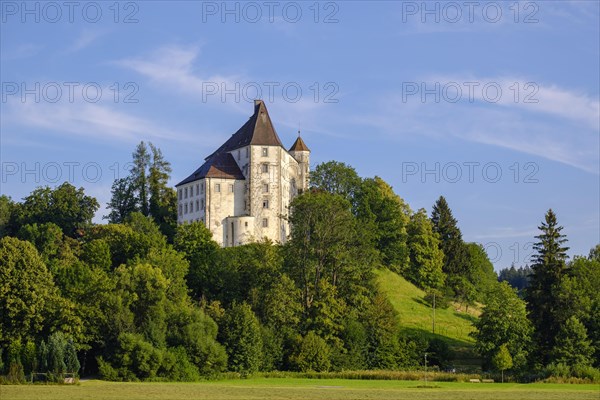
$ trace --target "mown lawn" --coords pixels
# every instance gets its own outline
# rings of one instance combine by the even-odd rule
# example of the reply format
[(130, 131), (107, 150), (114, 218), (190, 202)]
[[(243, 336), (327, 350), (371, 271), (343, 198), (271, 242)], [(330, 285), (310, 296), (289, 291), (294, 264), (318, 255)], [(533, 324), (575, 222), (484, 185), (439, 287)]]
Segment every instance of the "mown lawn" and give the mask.
[(191, 383), (118, 383), (99, 381), (88, 381), (72, 386), (50, 386), (40, 385), (0, 386), (0, 400), (71, 400), (76, 399), (97, 400), (186, 400), (209, 399), (219, 400), (240, 399), (321, 399), (325, 400), (368, 399), (406, 399), (413, 400), (428, 399), (451, 400), (457, 399), (510, 400), (568, 400), (583, 399), (598, 400), (600, 396), (600, 385), (518, 384), (484, 384), (435, 382), (436, 388), (418, 388), (425, 382), (409, 381), (398, 381), (350, 380), (332, 379), (258, 378), (252, 379)]

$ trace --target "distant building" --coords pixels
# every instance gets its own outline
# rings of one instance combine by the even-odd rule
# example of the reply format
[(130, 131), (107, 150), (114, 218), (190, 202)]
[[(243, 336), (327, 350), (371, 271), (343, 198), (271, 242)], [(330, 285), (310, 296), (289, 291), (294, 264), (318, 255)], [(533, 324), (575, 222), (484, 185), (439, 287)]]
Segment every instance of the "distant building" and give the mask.
[(289, 150), (284, 147), (274, 128), (263, 100), (256, 100), (254, 104), (254, 113), (244, 125), (213, 153), (206, 158), (204, 164), (188, 177), (176, 185), (178, 196), (178, 223), (202, 221), (213, 234), (214, 240), (225, 247), (236, 246), (267, 237), (276, 242), (284, 243), (289, 235), (289, 225), (286, 219), (290, 202), (297, 195), (308, 188), (308, 179), (310, 151), (299, 135)]

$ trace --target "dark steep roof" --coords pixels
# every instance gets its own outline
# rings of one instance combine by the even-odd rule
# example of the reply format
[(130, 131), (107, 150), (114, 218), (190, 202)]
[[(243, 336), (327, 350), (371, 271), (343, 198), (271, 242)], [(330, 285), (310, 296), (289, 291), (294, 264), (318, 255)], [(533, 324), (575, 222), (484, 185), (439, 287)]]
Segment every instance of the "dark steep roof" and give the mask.
[(213, 178), (236, 179), (241, 180), (245, 179), (234, 158), (230, 153), (223, 153), (215, 155), (209, 159), (191, 175), (176, 185), (178, 186), (204, 178)]
[(277, 146), (284, 147), (274, 128), (263, 100), (255, 100), (254, 113), (244, 125), (234, 134), (218, 149), (206, 158), (208, 159), (217, 154), (230, 151), (250, 145), (254, 145)]
[(305, 143), (299, 135), (297, 139), (291, 147), (289, 151), (310, 151), (308, 147), (307, 147)]
[(266, 107), (263, 100), (255, 100), (254, 109), (254, 113), (245, 124), (214, 152), (205, 159), (205, 163), (191, 175), (175, 186), (180, 186), (184, 184), (208, 177), (217, 177), (231, 179), (245, 179), (236, 162), (230, 152), (236, 149), (251, 145), (279, 146), (285, 149), (273, 126)]

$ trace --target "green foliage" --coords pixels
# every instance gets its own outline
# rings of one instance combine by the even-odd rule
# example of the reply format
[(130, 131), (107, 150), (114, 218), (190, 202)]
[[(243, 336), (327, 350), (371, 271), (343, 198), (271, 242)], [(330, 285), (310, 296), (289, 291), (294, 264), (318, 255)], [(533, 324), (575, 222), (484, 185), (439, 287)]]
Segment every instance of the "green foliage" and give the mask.
[(469, 268), (469, 280), (473, 285), (475, 289), (475, 299), (479, 301), (484, 301), (486, 295), (493, 287), (497, 283), (498, 279), (493, 266), (486, 253), (482, 245), (477, 243), (468, 243), (465, 245), (468, 256)]
[(73, 185), (66, 182), (53, 190), (48, 187), (42, 187), (35, 190), (28, 196), (23, 201), (18, 218), (19, 225), (53, 223), (60, 227), (64, 234), (68, 236), (75, 237), (79, 236), (82, 232), (81, 230), (90, 226), (92, 218), (99, 207), (99, 205), (96, 199), (85, 195), (83, 188), (76, 189)]
[(14, 213), (15, 204), (10, 197), (4, 195), (0, 195), (0, 238), (7, 236), (13, 233), (13, 226), (11, 226), (11, 219)]
[(407, 227), (407, 231), (408, 237), (407, 242), (409, 253), (409, 268), (404, 274), (407, 278), (421, 288), (427, 290), (434, 290), (443, 288), (445, 280), (445, 274), (443, 273), (444, 253), (440, 248), (440, 244), (438, 236), (433, 230), (433, 226), (424, 209), (421, 209), (410, 217), (410, 221)]
[(128, 333), (122, 333), (118, 338), (115, 352), (110, 363), (103, 360), (99, 359), (100, 372), (105, 379), (110, 380), (128, 380), (147, 379), (156, 377), (163, 360), (163, 352), (144, 339), (141, 335)]
[(117, 179), (113, 182), (111, 190), (111, 199), (107, 205), (107, 208), (111, 210), (108, 216), (103, 217), (113, 224), (117, 224), (124, 223), (126, 219), (131, 213), (139, 211), (138, 203), (139, 202), (136, 196), (136, 192), (132, 177), (128, 176), (126, 177)]
[(511, 288), (505, 281), (497, 284), (489, 294), (486, 305), (479, 319), (475, 324), (477, 330), (470, 335), (476, 340), (476, 349), (482, 356), (487, 367), (493, 363), (493, 358), (502, 346), (506, 346), (513, 359), (515, 368), (522, 368), (526, 365), (531, 338), (532, 330), (531, 324), (527, 318), (526, 308), (525, 304), (518, 296), (515, 289)]
[(372, 179), (366, 179), (362, 182), (359, 192), (356, 197), (357, 207), (357, 215), (360, 223), (372, 226), (373, 238), (376, 248), (380, 253), (382, 262), (389, 268), (398, 272), (404, 271), (409, 263), (409, 251), (407, 245), (407, 226), (409, 222), (410, 208), (399, 196), (394, 193), (392, 187), (380, 178), (376, 177)]
[(149, 202), (148, 207), (149, 214), (153, 217), (163, 234), (172, 241), (175, 234), (177, 223), (177, 198), (176, 191), (167, 184), (172, 171), (169, 162), (164, 159), (162, 151), (151, 143), (149, 145), (152, 155), (152, 160), (149, 166), (148, 175)]
[(162, 233), (171, 241), (175, 233), (177, 218), (177, 212), (176, 208), (177, 200), (175, 191), (167, 185), (171, 171), (170, 163), (165, 160), (161, 150), (149, 142), (149, 148), (142, 140), (132, 155), (132, 168), (129, 176), (114, 181), (111, 191), (113, 196), (107, 206), (111, 211), (106, 218), (112, 223), (124, 223), (132, 213), (139, 212), (145, 216), (152, 216)]
[(0, 310), (0, 347), (3, 347), (16, 340), (33, 338), (42, 330), (47, 317), (47, 313), (51, 303), (56, 301), (57, 295), (52, 276), (47, 269), (34, 246), (30, 243), (11, 237), (5, 237), (0, 240)]
[(67, 366), (65, 362), (66, 354), (67, 340), (65, 336), (62, 332), (54, 332), (48, 339), (48, 372), (58, 375), (62, 374), (65, 372), (72, 372), (67, 370)]
[(82, 249), (81, 260), (88, 264), (92, 268), (106, 271), (110, 271), (112, 262), (110, 248), (109, 244), (104, 239), (94, 239), (83, 244)]
[(221, 333), (228, 356), (230, 370), (246, 374), (258, 371), (261, 365), (262, 345), (262, 340), (260, 326), (258, 320), (248, 304), (244, 303), (234, 303), (231, 308), (227, 311), (224, 319)]
[(330, 360), (330, 349), (325, 340), (319, 336), (313, 331), (309, 331), (307, 335), (302, 340), (299, 351), (294, 360), (298, 370), (303, 372), (312, 371), (319, 372), (328, 371), (331, 365)]
[(583, 365), (581, 366), (591, 365), (592, 361), (591, 357), (594, 353), (594, 349), (591, 345), (591, 341), (588, 340), (586, 328), (576, 317), (572, 316), (563, 324), (556, 338), (556, 343), (553, 349), (551, 357), (556, 363), (565, 363), (569, 365)]
[(502, 383), (504, 380), (504, 371), (513, 367), (513, 361), (511, 355), (506, 345), (507, 344), (503, 344), (492, 358), (492, 363), (494, 367), (502, 372)]
[(457, 221), (453, 216), (449, 206), (445, 198), (441, 195), (434, 205), (431, 217), (434, 232), (438, 234), (440, 241), (440, 248), (444, 254), (444, 261), (443, 270), (448, 276), (447, 283), (449, 287), (453, 289), (457, 297), (467, 301), (470, 301), (471, 290), (469, 287), (469, 282), (465, 277), (469, 277), (469, 269), (468, 254), (460, 230), (457, 225)]
[(399, 360), (398, 358), (400, 351), (398, 340), (398, 315), (389, 301), (383, 294), (377, 294), (374, 298), (371, 305), (367, 309), (364, 316), (364, 323), (367, 333), (368, 342), (367, 351), (367, 364), (370, 369), (393, 369), (397, 368)]
[(534, 245), (535, 253), (532, 258), (532, 273), (529, 286), (526, 292), (527, 305), (530, 317), (535, 329), (535, 340), (537, 351), (536, 358), (544, 364), (549, 361), (551, 352), (556, 343), (556, 336), (560, 329), (561, 324), (568, 318), (568, 311), (560, 308), (559, 292), (563, 279), (566, 275), (567, 267), (566, 263), (568, 247), (564, 246), (566, 239), (561, 232), (563, 228), (558, 225), (556, 216), (552, 210), (548, 210), (545, 216), (545, 220), (539, 227), (541, 234), (535, 237), (539, 240)]
[(150, 163), (151, 157), (146, 145), (143, 141), (138, 144), (132, 156), (133, 166), (130, 173), (138, 202), (139, 210), (144, 216), (149, 216), (149, 193), (148, 170)]
[(211, 318), (199, 310), (190, 306), (172, 310), (169, 320), (169, 329), (167, 339), (169, 346), (176, 348), (182, 347), (185, 350), (190, 361), (203, 375), (208, 375), (223, 371), (227, 364), (227, 356), (224, 348), (216, 341), (217, 335), (217, 325)]
[(498, 278), (499, 281), (507, 281), (510, 285), (518, 290), (520, 295), (522, 295), (523, 291), (528, 287), (529, 283), (529, 277), (532, 272), (531, 268), (528, 266), (515, 268), (514, 264), (509, 268), (507, 268), (500, 270)]
[(207, 284), (210, 280), (213, 267), (217, 257), (219, 248), (218, 244), (212, 240), (212, 234), (203, 223), (195, 222), (183, 224), (177, 226), (174, 238), (174, 248), (185, 256), (190, 265), (189, 273), (187, 277), (188, 285), (192, 293), (192, 298), (199, 298), (203, 296), (211, 295), (211, 288)]
[(350, 203), (340, 196), (322, 192), (308, 192), (294, 199), (291, 205), (291, 214), (290, 221), (292, 225), (291, 237), (286, 246), (286, 271), (301, 289), (303, 306), (307, 310), (311, 307), (312, 303), (318, 296), (319, 284), (321, 280), (326, 280), (334, 286), (338, 286), (338, 293), (350, 304), (361, 302), (361, 297), (368, 294), (366, 285), (371, 279), (371, 260), (362, 245), (356, 227), (356, 222), (350, 210)]
[(17, 237), (22, 240), (30, 242), (34, 245), (45, 262), (47, 262), (52, 258), (57, 256), (63, 243), (63, 234), (61, 229), (55, 223), (46, 223), (38, 225), (37, 223), (23, 225), (19, 230)]
[(65, 366), (67, 372), (76, 373), (78, 372), (81, 366), (77, 356), (75, 345), (72, 339), (67, 339), (65, 350)]
[(428, 365), (433, 366), (437, 366), (443, 369), (449, 367), (451, 361), (453, 357), (450, 347), (446, 341), (438, 338), (434, 338), (428, 342), (428, 346), (426, 351), (428, 355)]
[(576, 256), (573, 261), (569, 264), (569, 268), (565, 277), (563, 277), (558, 295), (558, 299), (561, 309), (565, 310), (564, 312), (577, 318), (586, 327), (588, 338), (592, 341), (591, 346), (595, 349), (595, 353), (592, 359), (595, 360), (595, 365), (600, 367), (600, 259), (590, 256), (589, 258)]
[(336, 194), (342, 196), (352, 203), (360, 189), (361, 179), (353, 168), (341, 162), (333, 161), (318, 164), (310, 174), (310, 179), (311, 187), (316, 189), (325, 191), (332, 194)]
[(166, 302), (166, 294), (168, 282), (160, 269), (148, 264), (138, 264), (131, 266), (121, 266), (115, 271), (116, 283), (116, 291), (123, 300), (127, 311), (131, 313), (136, 332), (141, 334), (146, 340), (158, 347), (164, 346), (166, 335), (165, 310)]

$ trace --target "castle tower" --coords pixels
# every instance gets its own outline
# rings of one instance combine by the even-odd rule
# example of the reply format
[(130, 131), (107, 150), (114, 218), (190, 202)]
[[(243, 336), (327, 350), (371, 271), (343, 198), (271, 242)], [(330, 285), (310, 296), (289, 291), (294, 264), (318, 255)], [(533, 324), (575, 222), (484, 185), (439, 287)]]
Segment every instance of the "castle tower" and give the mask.
[(298, 137), (294, 143), (291, 147), (289, 151), (290, 155), (298, 162), (298, 173), (299, 181), (297, 184), (298, 193), (301, 193), (307, 190), (309, 186), (309, 179), (310, 157), (310, 151), (301, 137), (298, 131)]
[(176, 185), (178, 196), (178, 223), (201, 222), (212, 232), (214, 240), (222, 246), (235, 246), (266, 238), (279, 243), (285, 243), (289, 234), (289, 223), (287, 217), (290, 203), (296, 195), (308, 188), (309, 149), (299, 136), (289, 152), (284, 147), (273, 125), (264, 101), (257, 99), (254, 103), (254, 113), (238, 131), (228, 138), (220, 147), (207, 157), (198, 169), (185, 179)]

